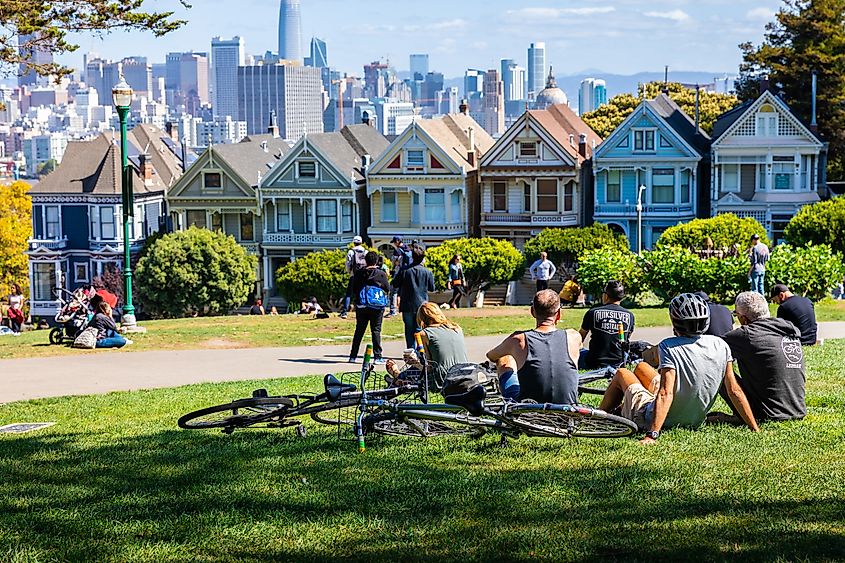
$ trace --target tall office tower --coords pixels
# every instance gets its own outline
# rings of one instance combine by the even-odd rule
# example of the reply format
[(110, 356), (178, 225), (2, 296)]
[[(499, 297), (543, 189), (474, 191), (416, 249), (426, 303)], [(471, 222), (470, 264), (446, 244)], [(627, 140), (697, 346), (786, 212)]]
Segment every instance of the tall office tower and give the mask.
[(606, 82), (603, 80), (592, 78), (587, 78), (581, 81), (579, 92), (579, 116), (595, 110), (602, 105), (607, 104)]
[(122, 72), (124, 78), (138, 97), (145, 97), (150, 100), (153, 94), (152, 67), (147, 61), (147, 57), (129, 57), (123, 59), (120, 64), (121, 68), (118, 75)]
[(302, 62), (302, 42), (301, 23), (300, 0), (281, 0), (280, 6), (279, 25), (279, 45), (278, 54), (280, 59)]
[(207, 53), (185, 52), (187, 53), (167, 53), (166, 58), (166, 67), (165, 84), (167, 104), (175, 109), (184, 105), (184, 111), (195, 116), (199, 116), (202, 106), (209, 105), (209, 62)]
[(545, 47), (545, 42), (531, 43), (528, 52), (528, 64), (527, 73), (528, 84), (527, 88), (529, 97), (531, 98), (544, 89), (546, 74), (545, 68), (546, 64)]
[(369, 98), (380, 98), (385, 96), (388, 84), (387, 79), (389, 65), (378, 61), (374, 61), (364, 67), (364, 95)]
[(482, 127), (492, 136), (501, 135), (504, 131), (505, 116), (503, 84), (498, 69), (490, 69), (485, 74), (483, 84), (483, 118)]
[(229, 116), (235, 118), (238, 114), (238, 67), (246, 65), (245, 54), (245, 43), (243, 38), (237, 36), (231, 39), (222, 39), (218, 37), (213, 38), (211, 44), (212, 86), (212, 96), (213, 114), (215, 118)]
[(395, 102), (383, 99), (374, 100), (374, 107), (376, 120), (375, 125), (383, 135), (396, 135), (400, 134), (414, 121), (415, 115), (414, 107), (412, 103), (404, 102)]
[(468, 100), (472, 100), (474, 98), (480, 98), (483, 92), (484, 71), (473, 69), (469, 69), (465, 72), (464, 83), (464, 88), (465, 96)]
[(238, 67), (238, 95), (239, 105), (238, 120), (247, 122), (247, 133), (251, 135), (265, 133), (270, 122), (270, 113), (275, 111), (281, 136), (286, 139), (293, 140), (297, 139), (305, 133), (323, 133), (323, 116), (321, 72), (318, 68), (280, 64), (272, 65), (246, 66)]
[(436, 92), (443, 90), (444, 84), (444, 76), (442, 73), (434, 72), (430, 72), (426, 74), (422, 90), (423, 99), (421, 100), (419, 105), (426, 107), (436, 107)]
[(112, 87), (120, 81), (123, 70), (123, 63), (104, 60), (97, 57), (86, 57), (85, 61), (85, 73), (84, 80), (87, 86), (94, 88), (97, 92), (100, 100), (105, 105), (109, 105), (112, 97)]
[(305, 66), (321, 68), (328, 68), (327, 53), (327, 47), (325, 41), (316, 37), (312, 37), (310, 45), (310, 56), (305, 59)]
[[(37, 36), (30, 34), (18, 35), (18, 53), (20, 57), (29, 61), (35, 64), (42, 65), (53, 63), (53, 54), (49, 50), (32, 45), (32, 42), (37, 40)], [(38, 81), (39, 75), (28, 69), (25, 65), (21, 63), (18, 68), (18, 85), (22, 86), (26, 85), (30, 86), (35, 85)]]
[(521, 102), (526, 99), (525, 92), (526, 69), (518, 65), (511, 59), (504, 59), (501, 61), (502, 69), (502, 79), (504, 90), (505, 102)]
[(410, 54), (410, 76), (411, 80), (423, 80), (429, 72), (429, 54)]

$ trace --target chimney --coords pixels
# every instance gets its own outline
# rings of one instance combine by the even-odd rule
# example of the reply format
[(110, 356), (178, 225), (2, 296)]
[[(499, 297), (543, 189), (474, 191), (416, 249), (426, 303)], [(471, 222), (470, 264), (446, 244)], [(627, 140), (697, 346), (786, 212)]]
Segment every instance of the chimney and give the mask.
[(362, 114), (362, 118), (361, 123), (365, 125), (373, 127), (375, 125), (374, 124), (369, 111), (363, 111)]
[(187, 143), (187, 138), (183, 137), (181, 141), (181, 169), (183, 173), (187, 171), (188, 166), (187, 157), (187, 150), (188, 152)]
[(168, 136), (175, 141), (178, 141), (178, 131), (173, 122), (167, 122), (165, 125), (165, 131)]
[(770, 89), (769, 79), (768, 75), (764, 75), (759, 78), (759, 95), (761, 95), (765, 92)]
[(587, 135), (583, 133), (579, 135), (579, 140), (578, 151), (581, 157), (585, 159), (587, 158)]
[(362, 175), (366, 176), (367, 173), (371, 163), (371, 155), (367, 154), (363, 154), (361, 158), (361, 164), (362, 170), (364, 174)]
[(810, 128), (812, 132), (816, 133), (818, 132), (817, 119), (817, 74), (814, 70), (812, 74), (811, 85), (811, 104), (812, 108)]
[(279, 128), (277, 122), (276, 114), (275, 110), (271, 110), (270, 115), (270, 122), (268, 128), (268, 133), (273, 135), (273, 138), (280, 138)]
[(469, 147), (467, 154), (467, 160), (470, 165), (475, 166), (475, 155), (476, 157), (475, 149), (475, 144), (474, 129), (470, 126), (467, 131), (468, 135)]
[(465, 115), (468, 115), (469, 109), (468, 102), (466, 98), (463, 98), (459, 106), (459, 112)]
[(695, 104), (695, 134), (700, 136), (700, 86), (696, 83)]
[(151, 183), (152, 179), (152, 164), (150, 161), (150, 155), (145, 153), (139, 155), (139, 171), (142, 178), (145, 184)]
[(266, 140), (265, 141), (261, 141), (260, 146), (260, 147), (265, 153), (268, 152), (268, 144)]

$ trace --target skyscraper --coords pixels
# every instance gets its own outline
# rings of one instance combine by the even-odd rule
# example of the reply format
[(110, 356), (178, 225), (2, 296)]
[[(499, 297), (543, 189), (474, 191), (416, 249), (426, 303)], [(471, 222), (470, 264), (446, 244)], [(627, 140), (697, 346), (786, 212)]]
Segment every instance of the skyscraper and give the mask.
[(505, 116), (503, 84), (498, 69), (490, 69), (484, 74), (483, 89), (483, 118), (482, 127), (492, 136), (501, 135), (504, 131)]
[(237, 36), (231, 39), (222, 39), (218, 37), (213, 37), (211, 45), (212, 71), (212, 95), (213, 113), (215, 117), (221, 117), (230, 116), (237, 119), (238, 111), (238, 67), (246, 65), (245, 49), (245, 43), (243, 38)]
[(280, 59), (302, 62), (302, 44), (301, 21), (300, 0), (281, 0), (279, 20), (279, 52), (278, 54)]
[(528, 67), (527, 71), (528, 75), (528, 96), (532, 97), (544, 89), (546, 73), (545, 68), (546, 64), (545, 47), (545, 42), (536, 42), (531, 44), (528, 50)]
[(271, 111), (278, 117), (278, 124), (282, 138), (293, 140), (298, 139), (304, 133), (323, 133), (322, 81), (320, 69), (286, 64), (274, 64), (272, 65), (244, 66), (238, 68), (238, 96), (239, 104), (238, 121), (246, 121), (248, 135), (264, 133), (270, 122)]
[(305, 61), (305, 66), (320, 68), (327, 68), (329, 67), (327, 59), (327, 46), (325, 41), (316, 37), (312, 37), (310, 45), (310, 56)]
[(423, 80), (429, 72), (429, 54), (410, 54), (410, 76), (411, 80)]
[(474, 98), (480, 98), (483, 91), (483, 87), (484, 71), (473, 69), (469, 69), (465, 72), (464, 87), (465, 96), (468, 100), (472, 100)]
[(579, 116), (584, 114), (595, 110), (602, 105), (607, 104), (606, 82), (603, 80), (592, 78), (586, 78), (581, 82), (579, 90), (579, 99), (578, 103), (579, 109)]
[(501, 77), (503, 83), (505, 102), (517, 101), (522, 101), (526, 100), (525, 91), (526, 69), (517, 65), (513, 59), (501, 59)]
[[(20, 35), (18, 38), (18, 48), (21, 58), (28, 60), (35, 64), (42, 65), (53, 63), (53, 55), (51, 51), (40, 47), (33, 46), (31, 43), (37, 39), (35, 35)], [(19, 86), (36, 84), (39, 77), (36, 73), (28, 69), (24, 64), (20, 64), (18, 71), (18, 82)]]

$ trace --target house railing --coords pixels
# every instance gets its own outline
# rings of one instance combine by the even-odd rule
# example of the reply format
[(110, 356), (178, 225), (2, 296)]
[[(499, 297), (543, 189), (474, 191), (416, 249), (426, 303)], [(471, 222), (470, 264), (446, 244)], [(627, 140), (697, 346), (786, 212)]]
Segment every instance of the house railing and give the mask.
[(314, 234), (308, 233), (304, 234), (290, 233), (264, 233), (263, 245), (274, 244), (304, 245), (315, 246), (325, 246), (345, 244), (351, 242), (354, 235), (350, 234)]
[(34, 250), (40, 247), (43, 247), (49, 250), (62, 250), (67, 248), (68, 240), (66, 236), (60, 239), (31, 239), (28, 241), (29, 245), (29, 250)]
[[(653, 204), (649, 205), (643, 205), (643, 214), (650, 214), (680, 215), (693, 213), (693, 207), (689, 204), (678, 205), (670, 204)], [(597, 204), (595, 210), (595, 215), (635, 215), (637, 212), (636, 205), (630, 204)]]
[(247, 253), (254, 255), (259, 255), (259, 243), (251, 242), (240, 242), (239, 244), (244, 248)]
[(529, 214), (497, 212), (482, 213), (482, 221), (486, 223), (525, 223), (527, 224), (531, 222), (531, 215)]

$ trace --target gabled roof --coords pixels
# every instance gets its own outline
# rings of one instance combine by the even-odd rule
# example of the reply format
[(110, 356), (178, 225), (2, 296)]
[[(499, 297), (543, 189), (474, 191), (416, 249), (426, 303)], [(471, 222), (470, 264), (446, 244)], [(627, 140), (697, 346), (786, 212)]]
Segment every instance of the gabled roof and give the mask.
[[(455, 114), (447, 114), (435, 119), (416, 120), (414, 124), (417, 128), (421, 129), (451, 158), (465, 171), (476, 170), (481, 157), (496, 144), (492, 137), (469, 115), (461, 113)], [(470, 127), (473, 131), (474, 147), (478, 153), (478, 157), (472, 164), (467, 160), (468, 152), (472, 147), (470, 146), (469, 133)]]
[[(165, 186), (172, 186), (183, 173), (183, 158), (181, 145), (173, 140), (167, 133), (150, 124), (138, 124), (129, 134), (128, 139), (142, 152), (146, 151), (153, 163), (153, 167), (160, 177)], [(189, 149), (186, 156), (187, 160), (186, 169), (198, 156)]]
[[(602, 139), (565, 104), (556, 104), (542, 110), (531, 110), (527, 112), (536, 122), (546, 130), (571, 157), (579, 162), (587, 160), (578, 153), (578, 144), (581, 134), (586, 135), (588, 148), (587, 159), (591, 156), (593, 144), (597, 146), (602, 143)], [(570, 142), (570, 135), (574, 135), (575, 147)]]
[(748, 101), (718, 116), (713, 128), (713, 139), (717, 139), (740, 118), (754, 101)]
[(656, 113), (662, 117), (673, 130), (702, 155), (706, 153), (711, 139), (704, 131), (700, 130), (696, 131), (695, 121), (681, 109), (668, 95), (661, 93), (654, 99), (647, 102)]
[(258, 186), (259, 177), (264, 178), (280, 158), (286, 154), (290, 149), (288, 145), (283, 139), (268, 134), (248, 137), (238, 143), (214, 145), (213, 150), (216, 158), (222, 159), (249, 186)]
[(769, 90), (764, 90), (757, 99), (745, 103), (719, 116), (714, 126), (713, 137), (713, 144), (721, 142), (730, 132), (739, 127), (738, 123), (744, 119), (752, 112), (756, 110), (765, 103), (770, 103), (777, 107), (792, 121), (794, 125), (808, 137), (819, 144), (823, 143), (818, 134), (814, 132), (792, 112), (786, 102)]
[(340, 132), (307, 135), (307, 144), (317, 149), (332, 165), (339, 172), (343, 173), (347, 179), (353, 176), (357, 182), (364, 179), (361, 163), (361, 157), (365, 155), (378, 156), (389, 146), (387, 139), (375, 128), (365, 124), (355, 124), (344, 127)]

